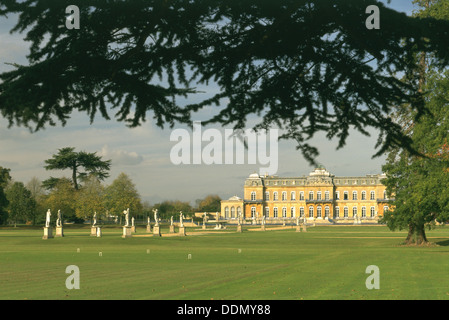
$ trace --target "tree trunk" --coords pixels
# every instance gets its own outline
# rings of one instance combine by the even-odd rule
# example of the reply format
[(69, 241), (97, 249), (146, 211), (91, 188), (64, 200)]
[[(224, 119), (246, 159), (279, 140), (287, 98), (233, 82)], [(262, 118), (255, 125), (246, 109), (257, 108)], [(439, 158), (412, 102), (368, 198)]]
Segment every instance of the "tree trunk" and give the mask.
[(74, 164), (72, 170), (72, 180), (74, 185), (74, 189), (77, 190), (78, 190), (77, 177), (76, 175), (77, 171), (76, 173), (77, 168), (76, 164)]
[(415, 228), (414, 225), (410, 223), (409, 225), (409, 229), (407, 237), (405, 241), (406, 244), (408, 245), (413, 243), (414, 237), (414, 232)]
[(417, 228), (416, 233), (416, 244), (418, 245), (427, 244), (428, 242), (425, 232), (425, 226), (423, 225), (421, 225)]
[(425, 228), (424, 224), (416, 225), (411, 223), (409, 226), (409, 229), (407, 237), (405, 241), (406, 246), (407, 245), (420, 245), (427, 244), (428, 242), (425, 232)]

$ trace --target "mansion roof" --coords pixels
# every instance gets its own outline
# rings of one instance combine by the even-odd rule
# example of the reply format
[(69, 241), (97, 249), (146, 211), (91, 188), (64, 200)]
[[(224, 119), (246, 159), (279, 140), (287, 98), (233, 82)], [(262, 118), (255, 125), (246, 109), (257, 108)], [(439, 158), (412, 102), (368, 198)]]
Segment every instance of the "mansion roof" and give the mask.
[(365, 176), (342, 176), (338, 177), (328, 172), (324, 167), (318, 167), (307, 176), (297, 177), (287, 177), (271, 176), (267, 175), (261, 176), (256, 173), (251, 174), (245, 181), (245, 186), (292, 186), (323, 185), (372, 185), (381, 184), (381, 180), (385, 178), (385, 174), (369, 174)]

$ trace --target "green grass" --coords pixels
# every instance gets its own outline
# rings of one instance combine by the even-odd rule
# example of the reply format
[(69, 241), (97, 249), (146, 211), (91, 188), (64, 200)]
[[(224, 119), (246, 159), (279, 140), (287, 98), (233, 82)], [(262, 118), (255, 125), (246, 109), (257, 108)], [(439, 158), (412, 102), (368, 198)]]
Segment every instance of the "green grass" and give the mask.
[[(384, 226), (350, 226), (324, 227), (309, 227), (306, 233), (297, 233), (293, 229), (261, 232), (250, 231), (234, 233), (232, 227), (220, 233), (193, 235), (194, 229), (187, 229), (188, 237), (135, 237), (122, 240), (120, 228), (103, 228), (103, 238), (90, 237), (88, 228), (65, 228), (65, 237), (42, 240), (42, 228), (0, 228), (0, 299), (168, 299), (199, 300), (240, 299), (244, 300), (267, 299), (449, 299), (449, 278), (447, 272), (449, 265), (449, 227), (440, 227), (427, 233), (430, 240), (438, 245), (430, 247), (406, 247), (399, 245), (406, 235), (402, 232), (391, 232)], [(364, 272), (369, 265), (377, 265), (380, 271), (380, 290), (368, 290), (364, 283), (369, 275)], [(65, 282), (68, 276), (65, 272), (68, 265), (77, 265), (80, 271), (80, 289), (66, 289)], [(145, 229), (141, 227), (136, 235), (145, 235)], [(193, 259), (186, 259), (189, 253)]]

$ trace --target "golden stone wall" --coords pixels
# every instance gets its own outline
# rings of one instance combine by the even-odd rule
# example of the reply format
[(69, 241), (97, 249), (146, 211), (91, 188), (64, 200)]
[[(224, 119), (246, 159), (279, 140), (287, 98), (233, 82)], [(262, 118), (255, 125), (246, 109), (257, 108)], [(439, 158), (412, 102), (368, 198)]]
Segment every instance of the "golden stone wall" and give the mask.
[[(355, 215), (358, 219), (376, 219), (384, 214), (384, 207), (388, 207), (388, 200), (384, 196), (385, 186), (381, 183), (382, 175), (368, 175), (364, 177), (335, 177), (323, 169), (319, 168), (306, 177), (294, 178), (284, 178), (280, 177), (251, 175), (245, 182), (244, 189), (244, 198), (239, 200), (238, 204), (245, 218), (260, 217), (264, 214), (266, 218), (292, 218), (304, 215), (308, 218), (312, 218), (349, 219), (354, 219)], [(230, 208), (238, 205), (235, 200), (222, 200), (221, 218), (232, 218)]]

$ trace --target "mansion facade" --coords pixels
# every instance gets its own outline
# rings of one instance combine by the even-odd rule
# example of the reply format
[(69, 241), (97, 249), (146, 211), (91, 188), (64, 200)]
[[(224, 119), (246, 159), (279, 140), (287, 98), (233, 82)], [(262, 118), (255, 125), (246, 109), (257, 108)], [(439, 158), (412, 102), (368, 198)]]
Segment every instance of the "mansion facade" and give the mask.
[(315, 221), (322, 219), (336, 223), (348, 221), (377, 221), (389, 207), (385, 187), (381, 182), (385, 175), (370, 175), (355, 177), (337, 177), (331, 174), (322, 167), (318, 167), (309, 176), (286, 178), (275, 176), (261, 176), (256, 173), (252, 174), (244, 181), (244, 199), (235, 196), (221, 202), (221, 219), (231, 220), (236, 219), (240, 214), (246, 219), (259, 219), (263, 215), (269, 220), (301, 218), (311, 219)]

